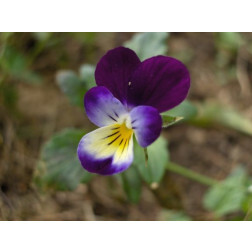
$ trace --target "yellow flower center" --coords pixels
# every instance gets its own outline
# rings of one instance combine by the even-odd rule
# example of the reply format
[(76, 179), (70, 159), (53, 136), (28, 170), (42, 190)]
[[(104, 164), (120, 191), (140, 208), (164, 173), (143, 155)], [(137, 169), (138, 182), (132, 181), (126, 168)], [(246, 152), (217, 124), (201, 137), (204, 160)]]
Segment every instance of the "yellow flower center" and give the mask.
[(126, 120), (122, 123), (118, 123), (100, 128), (100, 129), (96, 130), (96, 133), (92, 135), (89, 140), (89, 150), (97, 157), (101, 158), (105, 158), (110, 156), (114, 156), (114, 162), (119, 162), (119, 160), (123, 160), (131, 153), (132, 149), (132, 143), (133, 129), (127, 127)]
[(107, 145), (112, 146), (110, 147), (118, 148), (118, 151), (122, 153), (128, 148), (129, 142), (133, 133), (133, 129), (128, 128), (125, 123), (124, 121), (122, 124), (114, 124), (112, 128), (111, 129), (111, 134), (106, 137)]

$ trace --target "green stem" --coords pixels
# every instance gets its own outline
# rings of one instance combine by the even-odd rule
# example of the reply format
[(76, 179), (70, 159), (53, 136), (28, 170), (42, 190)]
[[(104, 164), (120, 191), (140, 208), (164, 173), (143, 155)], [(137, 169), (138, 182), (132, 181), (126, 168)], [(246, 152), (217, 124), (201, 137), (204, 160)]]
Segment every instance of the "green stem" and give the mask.
[(206, 176), (200, 174), (196, 172), (179, 165), (171, 162), (169, 162), (168, 164), (167, 162), (166, 169), (168, 170), (183, 176), (198, 182), (205, 185), (210, 186), (212, 186), (219, 182), (218, 181), (210, 178)]

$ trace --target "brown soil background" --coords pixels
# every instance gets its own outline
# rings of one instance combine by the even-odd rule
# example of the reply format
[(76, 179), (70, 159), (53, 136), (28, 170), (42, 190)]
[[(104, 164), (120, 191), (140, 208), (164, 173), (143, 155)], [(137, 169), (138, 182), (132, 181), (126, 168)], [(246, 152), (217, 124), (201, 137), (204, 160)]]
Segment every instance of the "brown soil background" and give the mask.
[[(79, 66), (84, 63), (95, 64), (108, 49), (118, 46), (132, 37), (133, 33), (97, 33), (92, 44), (81, 41), (74, 36), (56, 33), (52, 35), (62, 41), (56, 51), (54, 47), (46, 48), (37, 55), (32, 65), (33, 70), (39, 73), (43, 78), (43, 83), (39, 85), (28, 85), (20, 80), (12, 83), (17, 89), (18, 97), (16, 110), (12, 113), (0, 103), (0, 128), (2, 136), (0, 140), (0, 220), (164, 220), (163, 209), (173, 209), (182, 210), (194, 220), (215, 220), (214, 216), (203, 208), (202, 199), (207, 187), (167, 171), (163, 181), (157, 190), (153, 191), (145, 184), (139, 204), (133, 204), (129, 203), (122, 189), (113, 178), (96, 177), (87, 185), (81, 184), (74, 192), (60, 192), (54, 191), (40, 192), (32, 180), (40, 153), (41, 146), (55, 133), (66, 127), (93, 127), (85, 115), (83, 109), (72, 106), (56, 84), (55, 75), (58, 70), (67, 69), (78, 71)], [(198, 172), (219, 180), (224, 178), (239, 164), (244, 164), (252, 174), (252, 138), (224, 127), (200, 128), (184, 123), (164, 130), (163, 135), (168, 139), (171, 160)], [(230, 58), (230, 62), (220, 69), (216, 64), (216, 59), (219, 53), (216, 43), (216, 33), (172, 33), (167, 41), (169, 48), (168, 55), (184, 58), (191, 74), (191, 87), (189, 99), (196, 102), (213, 100), (236, 109), (248, 117), (252, 119), (251, 93), (241, 93), (241, 86), (236, 77), (227, 78), (228, 69), (236, 66), (237, 55)], [(25, 52), (31, 50), (34, 42), (31, 34), (15, 34), (16, 39), (20, 40), (19, 48)], [(251, 56), (248, 60), (247, 76), (251, 81)], [(252, 34), (242, 34), (251, 45)], [(220, 72), (224, 77), (227, 84), (221, 85)], [(227, 216), (222, 220), (229, 220), (231, 216)]]

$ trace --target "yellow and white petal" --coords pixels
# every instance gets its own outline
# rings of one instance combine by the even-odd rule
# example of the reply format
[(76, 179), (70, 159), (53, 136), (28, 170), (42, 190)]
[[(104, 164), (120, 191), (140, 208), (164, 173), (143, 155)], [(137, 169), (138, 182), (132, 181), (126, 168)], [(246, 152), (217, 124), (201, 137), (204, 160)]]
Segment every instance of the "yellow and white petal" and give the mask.
[(115, 124), (108, 126), (103, 127), (91, 132), (83, 137), (80, 142), (78, 148), (78, 156), (81, 163), (84, 168), (90, 172), (105, 175), (110, 175), (116, 173), (121, 172), (129, 167), (133, 160), (133, 130), (126, 127), (125, 123), (121, 124)]

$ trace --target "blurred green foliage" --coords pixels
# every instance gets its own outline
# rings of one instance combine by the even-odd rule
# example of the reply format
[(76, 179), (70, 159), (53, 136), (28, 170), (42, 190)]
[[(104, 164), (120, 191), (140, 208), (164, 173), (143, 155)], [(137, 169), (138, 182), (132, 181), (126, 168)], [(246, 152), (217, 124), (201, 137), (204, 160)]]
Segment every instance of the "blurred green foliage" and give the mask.
[(27, 57), (10, 46), (6, 46), (2, 55), (0, 62), (1, 69), (3, 73), (4, 74), (11, 78), (12, 78), (27, 82), (27, 83), (36, 84), (41, 82), (41, 80), (40, 76), (29, 69), (29, 62)]
[(245, 42), (241, 33), (233, 32), (221, 32), (219, 33), (215, 33), (215, 37), (216, 57), (215, 61), (216, 69), (216, 74), (218, 78), (218, 83), (221, 85), (225, 85), (231, 81), (237, 79), (237, 58)]
[(216, 45), (219, 49), (220, 48), (230, 51), (237, 52), (237, 51), (244, 41), (241, 34), (236, 32), (219, 32), (221, 33), (216, 33)]
[(237, 167), (237, 169), (232, 172), (226, 179), (212, 186), (205, 195), (203, 203), (206, 208), (214, 213), (218, 217), (238, 211), (242, 211), (244, 202), (246, 201), (249, 195), (248, 188), (252, 181), (243, 167)]
[(41, 153), (41, 160), (38, 165), (38, 171), (37, 175), (35, 179), (36, 183), (45, 188), (53, 188), (57, 190), (73, 190), (77, 187), (79, 183), (87, 183), (92, 178), (92, 174), (89, 173), (82, 168), (80, 164), (76, 153), (78, 144), (81, 138), (85, 134), (85, 130), (73, 129), (69, 128), (64, 130), (61, 132), (54, 135), (43, 147)]
[(80, 67), (80, 72), (79, 77), (74, 71), (68, 70), (62, 70), (57, 73), (56, 78), (58, 84), (63, 93), (67, 96), (72, 104), (81, 107), (83, 107), (83, 101), (84, 95), (91, 87), (95, 86), (94, 73), (94, 66), (86, 64)]
[(168, 33), (160, 32), (151, 32), (147, 33), (140, 33), (135, 35), (131, 40), (124, 43), (124, 46), (129, 48), (135, 51), (140, 59), (142, 61), (148, 58), (158, 55), (165, 55), (167, 52), (168, 48), (167, 43), (167, 39), (169, 35)]
[(41, 78), (38, 74), (31, 70), (31, 54), (25, 54), (17, 49), (14, 42), (13, 43), (14, 38), (11, 38), (16, 34), (12, 33), (1, 33), (0, 36), (1, 49), (0, 52), (0, 65), (1, 75), (5, 78), (21, 80), (22, 81), (33, 84), (36, 84), (41, 82)]
[(210, 127), (216, 125), (221, 125), (243, 133), (252, 136), (252, 121), (247, 118), (240, 113), (233, 109), (214, 102), (207, 102), (203, 103), (197, 104), (198, 112), (198, 116), (191, 118), (191, 123), (201, 127)]
[(12, 110), (13, 112), (16, 108), (16, 104), (18, 97), (16, 89), (16, 82), (22, 82), (30, 84), (40, 84), (42, 81), (42, 77), (31, 69), (33, 61), (31, 53), (25, 53), (21, 51), (18, 47), (18, 43), (16, 39), (17, 34), (13, 33), (0, 33), (0, 100), (8, 111)]

